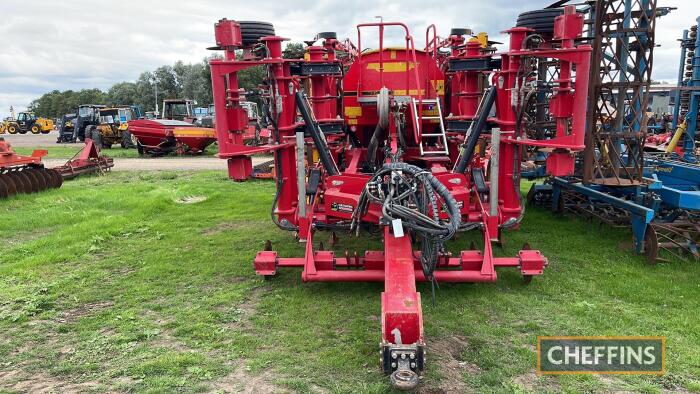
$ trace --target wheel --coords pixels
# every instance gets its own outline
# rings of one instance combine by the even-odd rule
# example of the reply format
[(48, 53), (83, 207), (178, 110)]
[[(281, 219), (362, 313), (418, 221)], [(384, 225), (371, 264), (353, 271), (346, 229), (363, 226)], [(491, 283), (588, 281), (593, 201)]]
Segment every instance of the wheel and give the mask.
[(275, 35), (275, 31), (273, 26), (270, 22), (252, 21), (235, 21), (239, 24), (242, 38), (242, 42), (244, 46), (249, 46), (258, 42), (262, 37)]
[(551, 35), (554, 31), (554, 26), (555, 18), (563, 14), (563, 8), (553, 8), (551, 9), (544, 9), (531, 11), (520, 14), (516, 23), (516, 27), (524, 27), (533, 29), (537, 34), (547, 34)]
[(93, 142), (98, 148), (102, 148), (102, 137), (100, 131), (94, 126), (89, 126), (86, 130), (85, 134), (86, 138), (90, 138)]
[(321, 32), (317, 34), (317, 38), (320, 39), (337, 39), (337, 33), (335, 32)]
[(9, 134), (15, 134), (18, 132), (18, 128), (16, 124), (10, 124), (9, 126), (8, 124), (7, 130)]
[(145, 151), (143, 147), (139, 141), (137, 139), (136, 145), (138, 154), (140, 155), (144, 155), (145, 153)]
[(31, 129), (30, 129), (32, 134), (40, 134), (41, 132), (41, 126), (40, 128), (39, 124), (35, 123), (36, 124), (32, 125)]
[(390, 376), (390, 382), (393, 387), (399, 390), (404, 391), (412, 390), (417, 387), (419, 381), (419, 377), (415, 372), (408, 370), (398, 370), (393, 372)]

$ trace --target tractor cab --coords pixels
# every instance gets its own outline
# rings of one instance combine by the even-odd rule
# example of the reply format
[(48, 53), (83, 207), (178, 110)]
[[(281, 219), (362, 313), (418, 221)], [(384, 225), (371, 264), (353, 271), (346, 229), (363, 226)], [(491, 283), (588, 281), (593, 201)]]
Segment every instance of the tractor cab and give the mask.
[(118, 109), (118, 122), (121, 124), (127, 123), (129, 121), (134, 120), (137, 118), (134, 110), (132, 107), (124, 107)]
[(128, 132), (128, 122), (134, 119), (134, 111), (129, 107), (114, 107), (112, 108), (98, 108), (96, 114), (98, 121), (98, 125), (90, 125), (86, 128), (85, 137), (92, 139), (95, 144), (101, 148), (110, 148), (115, 144), (120, 144), (123, 148), (127, 148), (131, 147), (131, 138)]
[(185, 99), (167, 99), (163, 101), (163, 108), (162, 119), (185, 121), (189, 123), (193, 123), (195, 118), (194, 109), (195, 102), (193, 100)]
[(75, 114), (75, 118), (70, 121), (66, 121), (66, 115), (59, 131), (58, 143), (82, 141), (86, 138), (86, 128), (89, 126), (97, 126), (99, 123), (99, 110), (106, 107), (104, 105), (85, 104), (79, 105)]
[(36, 120), (36, 116), (33, 113), (29, 112), (20, 112), (17, 117), (17, 123), (19, 124), (20, 128), (26, 130), (30, 128)]

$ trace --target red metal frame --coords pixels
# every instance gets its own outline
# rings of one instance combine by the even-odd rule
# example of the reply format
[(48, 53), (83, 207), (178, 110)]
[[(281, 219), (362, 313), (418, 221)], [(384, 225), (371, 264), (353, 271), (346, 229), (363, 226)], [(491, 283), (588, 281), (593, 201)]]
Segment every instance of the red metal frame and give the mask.
[[(240, 32), (235, 21), (222, 20), (215, 26), (218, 48), (226, 50), (225, 60), (211, 60), (212, 85), (216, 110), (216, 129), (221, 158), (228, 160), (230, 178), (245, 181), (251, 174), (250, 155), (260, 153), (274, 153), (280, 171), (276, 174), (279, 196), (275, 212), (278, 221), (287, 223), (306, 244), (305, 257), (280, 257), (272, 250), (258, 252), (253, 265), (258, 275), (274, 276), (280, 268), (301, 267), (303, 281), (384, 281), (386, 290), (382, 293), (382, 362), (385, 373), (401, 370), (422, 371), (424, 346), (420, 295), (416, 290), (416, 281), (426, 281), (418, 252), (413, 250), (410, 237), (397, 235), (381, 222), (382, 206), (372, 203), (361, 217), (361, 222), (384, 226), (384, 251), (367, 251), (361, 256), (336, 256), (333, 251), (313, 250), (313, 240), (317, 225), (335, 225), (348, 222), (352, 218), (360, 196), (373, 174), (364, 167), (369, 139), (378, 121), (379, 99), (371, 100), (383, 87), (389, 90), (392, 115), (386, 131), (387, 151), (404, 161), (423, 168), (447, 188), (459, 206), (463, 222), (482, 231), (484, 251), (464, 250), (457, 256), (440, 253), (434, 277), (438, 282), (494, 282), (497, 277), (496, 268), (517, 268), (526, 279), (541, 274), (548, 261), (539, 251), (523, 248), (516, 257), (494, 257), (491, 243), (499, 240), (504, 227), (516, 227), (522, 212), (520, 190), (513, 180), (519, 180), (520, 162), (515, 162), (519, 151), (525, 146), (558, 148), (550, 155), (552, 172), (569, 175), (573, 170), (573, 154), (583, 147), (585, 108), (587, 89), (573, 89), (573, 85), (587, 86), (590, 46), (574, 46), (574, 39), (582, 32), (582, 18), (568, 7), (566, 13), (555, 21), (555, 38), (559, 45), (530, 48), (523, 45), (531, 30), (522, 27), (509, 30), (511, 50), (500, 55), (501, 69), (451, 71), (449, 59), (484, 60), (487, 67), (491, 67), (493, 54), (472, 41), (463, 48), (464, 38), (456, 35), (440, 42), (434, 28), (426, 32), (426, 51), (417, 51), (407, 26), (398, 22), (358, 24), (358, 45), (329, 38), (320, 46), (309, 46), (307, 60), (282, 60), (281, 36), (263, 37), (259, 42), (266, 47), (265, 57), (256, 57), (250, 48), (242, 48), (248, 56), (236, 61), (235, 50), (241, 48)], [(500, 147), (498, 153), (498, 193), (493, 202), (477, 188), (471, 170), (486, 171), (490, 155), (474, 155), (466, 173), (451, 172), (455, 162), (457, 143), (453, 142), (447, 155), (421, 156), (417, 146), (425, 133), (438, 133), (440, 124), (424, 114), (437, 112), (437, 108), (422, 105), (432, 99), (444, 106), (446, 75), (452, 76), (451, 111), (453, 118), (470, 122), (475, 119), (485, 73), (493, 71), (496, 90), (496, 117), (489, 122), (500, 128)], [(524, 82), (517, 70), (524, 58), (558, 59), (560, 65), (558, 85), (550, 102), (550, 111), (557, 123), (556, 137), (548, 140), (534, 140), (519, 136), (512, 104), (516, 88)], [(299, 201), (295, 137), (307, 125), (297, 120), (296, 91), (309, 90), (313, 116), (322, 130), (342, 122), (345, 134), (326, 136), (329, 154), (336, 163), (342, 162), (340, 174), (330, 175), (315, 159), (318, 147), (307, 137), (304, 141), (306, 171), (320, 171), (319, 185), (315, 193)], [(254, 147), (244, 146), (241, 135), (248, 120), (239, 105), (241, 97), (235, 73), (258, 64), (268, 68), (267, 95), (276, 132), (270, 144)], [(384, 48), (384, 28), (396, 26), (404, 28), (406, 48)], [(379, 28), (379, 50), (362, 53), (360, 30), (366, 27)], [(349, 67), (342, 77), (342, 99), (335, 88), (340, 77), (333, 67), (339, 63)], [(292, 72), (306, 65), (327, 66), (328, 72)], [(405, 106), (406, 98), (419, 102), (416, 117)], [(446, 58), (437, 48), (451, 45), (452, 52)], [(346, 51), (345, 61), (338, 61), (333, 51)], [(407, 356), (416, 362), (393, 362)], [(455, 140), (460, 143), (466, 138), (454, 132)], [(440, 217), (447, 220), (447, 212), (440, 212)], [(351, 137), (357, 139), (352, 145), (347, 142)]]
[(113, 159), (100, 154), (100, 150), (94, 143), (92, 139), (86, 138), (84, 147), (71, 159), (67, 161), (64, 165), (53, 168), (65, 179), (69, 179), (74, 178), (80, 175), (110, 170), (114, 165)]

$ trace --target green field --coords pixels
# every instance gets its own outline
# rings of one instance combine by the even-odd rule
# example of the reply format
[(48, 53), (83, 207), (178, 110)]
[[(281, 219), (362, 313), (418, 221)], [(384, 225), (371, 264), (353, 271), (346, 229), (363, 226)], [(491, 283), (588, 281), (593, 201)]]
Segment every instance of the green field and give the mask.
[[(149, 172), (115, 173), (67, 182), (62, 189), (0, 201), (0, 391), (32, 392), (50, 386), (58, 391), (173, 392), (227, 391), (356, 392), (390, 392), (378, 365), (381, 284), (349, 283), (302, 283), (298, 270), (283, 271), (271, 281), (264, 281), (252, 272), (252, 259), (268, 238), (281, 256), (301, 256), (304, 248), (290, 234), (278, 230), (268, 217), (275, 184), (269, 181), (230, 182), (223, 172)], [(524, 286), (518, 272), (502, 270), (496, 284), (440, 284), (434, 306), (430, 301), (430, 286), (420, 283), (428, 352), (422, 392), (656, 392), (671, 391), (700, 392), (700, 269), (694, 260), (647, 266), (642, 258), (618, 247), (631, 238), (627, 232), (579, 219), (555, 217), (545, 210), (529, 209), (521, 230), (509, 233), (499, 255), (513, 255), (526, 240), (550, 259), (545, 275)], [(537, 335), (662, 335), (667, 337), (667, 373), (662, 376), (580, 376), (542, 377), (535, 374), (535, 347)], [(381, 247), (379, 238), (341, 236), (337, 249), (359, 250)], [(449, 246), (454, 250), (465, 249), (471, 236), (461, 236)], [(329, 238), (327, 233), (318, 233), (317, 240)]]
[[(56, 144), (51, 146), (23, 147), (15, 147), (11, 148), (18, 154), (23, 155), (30, 155), (36, 149), (47, 150), (48, 154), (45, 158), (52, 159), (69, 159), (78, 153), (82, 148), (82, 146)], [(103, 149), (102, 153), (107, 156), (114, 158), (136, 158), (140, 157), (136, 149), (124, 149), (116, 145), (109, 149)], [(205, 149), (204, 156), (214, 156), (218, 151), (218, 146), (214, 144)], [(146, 157), (151, 157), (147, 155)]]

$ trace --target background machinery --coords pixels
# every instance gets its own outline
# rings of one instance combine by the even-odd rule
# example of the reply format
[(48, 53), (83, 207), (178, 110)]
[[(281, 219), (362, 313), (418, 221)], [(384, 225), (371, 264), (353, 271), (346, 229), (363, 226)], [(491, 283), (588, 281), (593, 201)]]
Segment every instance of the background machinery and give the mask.
[[(519, 227), (525, 210), (520, 191), (520, 164), (529, 146), (549, 150), (546, 170), (550, 175), (565, 176), (574, 174), (575, 153), (584, 149), (585, 117), (591, 46), (577, 44), (585, 19), (571, 6), (547, 16), (553, 33), (546, 37), (525, 26), (508, 29), (510, 51), (496, 54), (485, 36), (471, 38), (467, 29), (453, 29), (447, 38), (438, 37), (434, 25), (427, 29), (425, 48), (419, 50), (406, 24), (395, 22), (364, 23), (357, 26), (357, 42), (338, 40), (335, 33), (323, 32), (307, 43), (305, 59), (283, 59), (282, 42), (270, 23), (221, 19), (215, 26), (216, 49), (225, 50), (225, 59), (210, 61), (220, 157), (227, 160), (230, 179), (244, 181), (253, 174), (250, 155), (271, 152), (275, 157), (276, 190), (271, 215), (276, 226), (294, 233), (305, 245), (304, 257), (280, 257), (269, 244), (254, 257), (256, 273), (270, 278), (281, 268), (301, 267), (303, 281), (342, 282), (369, 281), (385, 283), (381, 299), (381, 367), (396, 388), (414, 388), (425, 365), (426, 343), (422, 327), (421, 296), (416, 289), (416, 282), (495, 282), (498, 268), (517, 268), (527, 281), (542, 273), (548, 259), (525, 244), (515, 257), (495, 257), (491, 245), (503, 239), (505, 230)], [(268, 71), (261, 97), (266, 115), (272, 122), (272, 142), (256, 146), (245, 145), (244, 134), (249, 121), (237, 79), (237, 72), (259, 65)], [(368, 231), (383, 235), (384, 249), (352, 254), (315, 249), (314, 238), (320, 231), (363, 233)], [(531, 97), (548, 96), (546, 111), (553, 125), (546, 135), (526, 133), (526, 121), (537, 107)], [(456, 245), (460, 252), (452, 255), (445, 246), (457, 232), (479, 232), (483, 247)], [(555, 86), (539, 85), (536, 72), (543, 68), (557, 75)], [(363, 36), (369, 29), (379, 34), (375, 49), (369, 50)], [(402, 46), (385, 46), (385, 36), (398, 33)]]
[[(645, 254), (650, 264), (672, 257), (683, 260), (685, 253), (700, 258), (697, 247), (700, 240), (700, 167), (682, 159), (677, 153), (648, 153), (648, 104), (650, 89), (656, 19), (670, 12), (671, 8), (656, 6), (655, 0), (600, 0), (592, 3), (587, 9), (589, 24), (584, 40), (592, 42), (593, 50), (587, 118), (586, 144), (582, 160), (577, 161), (575, 176), (547, 178), (544, 184), (534, 184), (528, 196), (531, 202), (551, 204), (552, 210), (596, 218), (611, 225), (632, 228), (634, 251)], [(528, 172), (528, 176), (537, 177), (545, 165)], [(689, 77), (693, 74), (692, 60), (689, 69), (680, 72)]]
[(64, 115), (59, 132), (57, 143), (71, 143), (85, 140), (85, 131), (88, 126), (96, 126), (100, 124), (99, 114), (99, 110), (106, 107), (103, 105), (85, 104), (79, 106), (76, 113)]
[(165, 99), (163, 103), (162, 119), (184, 121), (193, 124), (196, 118), (194, 111), (194, 101), (187, 99)]
[(92, 139), (95, 145), (101, 148), (111, 148), (112, 145), (119, 144), (123, 148), (130, 148), (134, 147), (129, 129), (128, 122), (135, 120), (135, 115), (132, 107), (118, 107), (114, 108), (100, 108), (98, 111), (99, 123), (96, 125), (87, 125), (85, 132), (85, 137)]
[(33, 134), (49, 134), (54, 128), (53, 120), (41, 117), (37, 117), (33, 112), (20, 112), (16, 118), (10, 118), (4, 121), (0, 129), (10, 134), (25, 134), (29, 132)]

